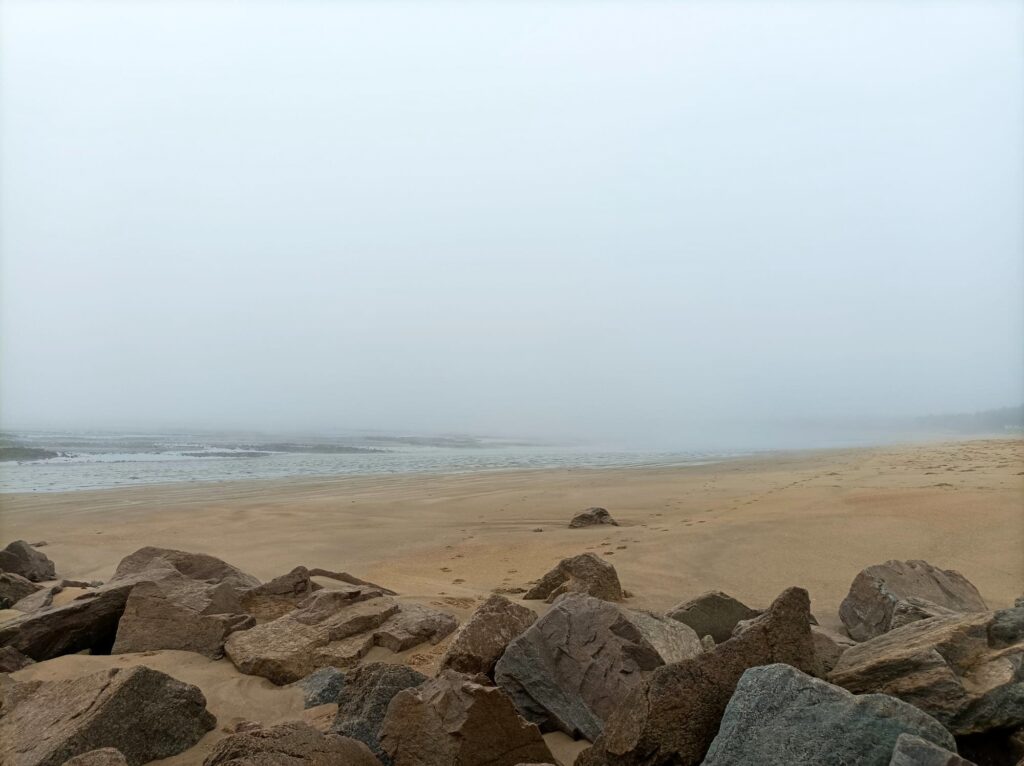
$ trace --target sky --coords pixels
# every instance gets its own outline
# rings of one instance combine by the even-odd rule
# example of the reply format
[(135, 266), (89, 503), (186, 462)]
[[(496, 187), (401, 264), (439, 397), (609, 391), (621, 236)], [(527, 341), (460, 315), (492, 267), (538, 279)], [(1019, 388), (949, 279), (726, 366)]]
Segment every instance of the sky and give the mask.
[(977, 410), (1021, 403), (1024, 389), (1024, 4), (1017, 2), (292, 2), (72, 2), (5, 0), (0, 8), (0, 425), (10, 428), (152, 428), (371, 429), (552, 437), (660, 439), (729, 421), (890, 417)]

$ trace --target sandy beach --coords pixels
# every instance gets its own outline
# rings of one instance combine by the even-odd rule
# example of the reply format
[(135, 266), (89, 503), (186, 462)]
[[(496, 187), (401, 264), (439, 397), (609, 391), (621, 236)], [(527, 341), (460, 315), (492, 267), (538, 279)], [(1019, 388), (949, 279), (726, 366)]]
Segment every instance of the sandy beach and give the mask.
[[(837, 607), (860, 568), (892, 558), (920, 559), (965, 573), (994, 608), (1008, 607), (1024, 588), (1024, 441), (995, 439), (929, 445), (774, 454), (707, 465), (655, 469), (567, 470), (181, 485), (67, 493), (2, 495), (2, 538), (47, 542), (45, 549), (65, 578), (107, 579), (120, 559), (145, 544), (211, 553), (267, 580), (299, 564), (349, 572), (398, 590), (401, 598), (433, 604), (464, 619), (494, 588), (519, 586), (542, 575), (561, 558), (589, 550), (605, 555), (617, 568), (632, 607), (660, 611), (707, 590), (721, 589), (752, 605), (765, 606), (784, 588), (798, 583), (811, 591), (813, 611), (821, 623), (838, 628)], [(108, 667), (147, 664), (201, 688), (219, 725), (194, 747), (162, 763), (177, 765), (198, 763), (240, 721), (257, 718), (266, 724), (302, 719), (329, 724), (334, 710), (303, 709), (300, 691), (238, 672), (227, 658), (216, 661), (189, 652), (159, 651), (113, 656), (67, 655), (16, 672), (15, 680), (67, 678)], [(376, 648), (366, 660), (402, 661), (431, 673), (447, 642), (432, 647), (420, 646), (399, 656)], [(622, 525), (569, 530), (566, 523), (575, 512), (594, 505), (606, 506)], [(551, 732), (544, 736), (560, 763), (569, 764), (588, 743)], [(58, 601), (78, 594), (69, 588)]]

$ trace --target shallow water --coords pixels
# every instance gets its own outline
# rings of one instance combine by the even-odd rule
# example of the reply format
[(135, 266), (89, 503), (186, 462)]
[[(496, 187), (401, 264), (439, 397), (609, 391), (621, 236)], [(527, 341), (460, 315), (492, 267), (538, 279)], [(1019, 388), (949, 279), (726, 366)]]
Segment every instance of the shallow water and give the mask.
[(150, 484), (298, 477), (419, 473), (452, 473), (512, 469), (616, 467), (707, 463), (744, 453), (737, 451), (624, 451), (586, 447), (469, 442), (459, 447), (401, 443), (371, 438), (319, 439), (308, 450), (361, 449), (368, 451), (348, 453), (301, 451), (307, 447), (289, 445), (290, 452), (276, 450), (287, 441), (180, 435), (123, 435), (7, 433), (5, 442), (62, 452), (63, 456), (34, 461), (0, 462), (0, 492), (51, 492)]

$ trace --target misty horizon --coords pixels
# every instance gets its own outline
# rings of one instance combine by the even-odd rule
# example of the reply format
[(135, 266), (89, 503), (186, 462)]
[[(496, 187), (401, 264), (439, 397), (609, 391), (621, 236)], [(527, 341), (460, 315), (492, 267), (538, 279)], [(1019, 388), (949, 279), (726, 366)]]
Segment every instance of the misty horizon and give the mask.
[(726, 439), (765, 426), (891, 421), (1017, 406), (1024, 382), (1024, 10), (1014, 3), (929, 4), (925, 25), (918, 4), (675, 4), (530, 5), (35, 3), (13, 0), (0, 8), (0, 425), (5, 429), (194, 429), (310, 433), (371, 430), (655, 444)]

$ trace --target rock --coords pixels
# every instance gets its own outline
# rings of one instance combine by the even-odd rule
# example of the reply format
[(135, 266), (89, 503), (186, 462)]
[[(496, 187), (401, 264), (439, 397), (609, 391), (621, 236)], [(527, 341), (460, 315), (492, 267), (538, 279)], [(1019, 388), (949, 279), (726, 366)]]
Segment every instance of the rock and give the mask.
[(240, 593), (261, 585), (258, 579), (215, 557), (205, 554), (152, 547), (145, 547), (121, 560), (111, 581), (129, 579), (149, 570), (174, 569), (186, 578), (212, 584), (225, 583)]
[(44, 587), (13, 604), (10, 608), (20, 611), (28, 613), (37, 611), (51, 605), (54, 596), (62, 591), (63, 587), (59, 585), (52, 585)]
[(524, 633), (510, 643), (495, 667), (495, 682), (508, 693), (523, 717), (546, 730), (560, 730), (573, 737), (582, 736), (592, 741), (601, 733), (604, 719), (612, 713), (621, 699), (640, 684), (643, 672), (700, 654), (702, 649), (696, 634), (686, 625), (626, 609), (579, 593), (562, 595), (546, 614)]
[(192, 651), (214, 659), (223, 657), (225, 639), (235, 631), (252, 627), (256, 623), (250, 615), (242, 613), (242, 607), (236, 591), (225, 581), (214, 585), (185, 578), (176, 573), (159, 581), (138, 583), (131, 591), (120, 619), (111, 653), (115, 654), (166, 649)]
[(90, 581), (88, 582), (79, 580), (67, 579), (65, 578), (60, 580), (59, 584), (61, 588), (74, 588), (87, 589), (97, 587), (103, 583), (99, 581)]
[(864, 641), (917, 620), (957, 613), (988, 611), (987, 607), (976, 588), (957, 571), (940, 569), (922, 560), (901, 561), (891, 560), (886, 563), (869, 567), (860, 572), (853, 581), (849, 593), (840, 605), (839, 614), (850, 636), (858, 641)]
[(312, 580), (309, 570), (303, 566), (298, 566), (288, 573), (247, 591), (242, 595), (241, 603), (244, 610), (255, 617), (259, 623), (272, 621), (297, 608), (298, 604), (312, 593), (323, 588)]
[(537, 615), (531, 610), (515, 603), (500, 595), (492, 595), (478, 608), (454, 636), (441, 660), (440, 666), (468, 674), (493, 675), (494, 667), (511, 640), (520, 635), (536, 621)]
[(900, 733), (918, 734), (931, 742), (956, 749), (954, 738), (934, 719), (914, 707), (886, 695), (856, 695), (805, 674), (787, 664), (773, 664), (745, 670), (724, 713), (718, 733), (708, 751), (704, 766), (723, 766), (737, 764), (757, 764), (761, 766), (817, 766), (821, 764), (857, 764), (861, 766), (887, 766)]
[(888, 766), (974, 766), (973, 763), (948, 750), (918, 736), (907, 733), (901, 733), (898, 738)]
[(386, 765), (390, 764), (390, 758), (381, 747), (379, 739), (381, 728), (391, 701), (400, 691), (416, 687), (427, 681), (427, 677), (407, 666), (382, 663), (371, 663), (355, 669), (347, 675), (345, 687), (337, 699), (338, 711), (331, 729), (338, 734), (354, 738), (365, 744)]
[(456, 629), (458, 622), (454, 617), (446, 613), (423, 605), (410, 602), (404, 602), (397, 613), (387, 619), (374, 633), (374, 643), (394, 652), (400, 652), (428, 641), (434, 645)]
[(17, 574), (31, 581), (36, 582), (55, 579), (56, 575), (54, 563), (44, 554), (40, 552), (21, 539), (10, 543), (6, 548), (0, 551), (0, 572)]
[(218, 742), (202, 764), (206, 766), (381, 766), (377, 760), (363, 744), (352, 739), (329, 733), (322, 733), (307, 723), (296, 721), (266, 727), (250, 726)]
[(910, 703), (930, 714), (958, 736), (980, 733), (996, 729), (1011, 729), (1024, 724), (1024, 609), (1015, 609), (937, 617), (910, 623), (846, 650), (829, 676), (829, 681), (856, 693), (886, 693)]
[(701, 645), (704, 651), (711, 651), (715, 649), (716, 643), (713, 638), (709, 635), (704, 635), (701, 639)]
[(733, 630), (740, 621), (752, 619), (762, 612), (748, 607), (736, 599), (720, 591), (709, 591), (693, 599), (679, 604), (668, 611), (666, 617), (683, 623), (691, 627), (700, 636), (710, 635), (716, 643), (721, 643), (732, 637)]
[(586, 553), (561, 560), (557, 566), (547, 574), (523, 596), (524, 600), (545, 600), (550, 603), (563, 593), (578, 592), (609, 601), (623, 601), (624, 595), (615, 568), (592, 553)]
[(123, 754), (117, 749), (108, 747), (90, 751), (74, 757), (65, 762), (64, 766), (127, 766), (127, 762)]
[(825, 677), (835, 666), (844, 652), (848, 649), (857, 645), (852, 639), (816, 625), (811, 625), (811, 633), (818, 665), (815, 674), (820, 677)]
[(16, 603), (38, 591), (44, 588), (20, 575), (3, 571), (0, 575), (0, 609), (10, 608)]
[(553, 758), (537, 727), (519, 717), (513, 704), (501, 689), (480, 684), (472, 677), (443, 669), (438, 676), (417, 687), (399, 692), (391, 701), (380, 734), (381, 746), (395, 766), (513, 766), (526, 762), (554, 762)]
[(569, 528), (580, 528), (584, 527), (604, 524), (618, 526), (618, 522), (614, 520), (610, 514), (605, 508), (597, 507), (591, 507), (577, 515), (569, 522)]
[(46, 608), (0, 624), (0, 646), (10, 646), (37, 661), (86, 650), (99, 654), (108, 654), (113, 645), (119, 621), (131, 589), (137, 584), (129, 579), (118, 583), (112, 583), (84, 594), (64, 605)]
[(313, 594), (297, 609), (273, 621), (230, 635), (225, 643), (225, 653), (243, 673), (263, 676), (277, 684), (285, 684), (300, 680), (319, 668), (329, 666), (345, 669), (354, 665), (374, 646), (373, 631), (400, 610), (399, 604), (389, 597), (379, 597), (359, 601), (357, 595), (346, 591), (322, 590)]
[(100, 748), (109, 747), (119, 749), (131, 766), (174, 755), (190, 747), (215, 726), (216, 720), (206, 709), (206, 701), (199, 689), (146, 666), (105, 670), (70, 680), (21, 683), (4, 689), (3, 716), (0, 720), (0, 761), (11, 766), (59, 766), (72, 757)]
[(0, 647), (0, 673), (12, 673), (34, 664), (34, 661), (11, 646)]
[(345, 674), (333, 667), (325, 667), (319, 669), (297, 682), (304, 694), (304, 708), (307, 709), (330, 703), (336, 703), (345, 683)]
[(720, 720), (742, 674), (751, 667), (775, 663), (787, 663), (805, 672), (813, 672), (816, 664), (809, 623), (809, 595), (802, 588), (788, 588), (741, 634), (696, 657), (656, 668), (630, 693), (606, 720), (603, 734), (577, 759), (576, 766), (594, 766), (601, 764), (620, 766), (658, 766), (671, 763), (677, 766), (695, 766), (701, 762), (719, 727)]
[(362, 579), (345, 572), (337, 572), (319, 568), (314, 568), (309, 570), (310, 576), (315, 577), (322, 577), (335, 580), (349, 584), (379, 591), (385, 595), (398, 595), (395, 591)]

